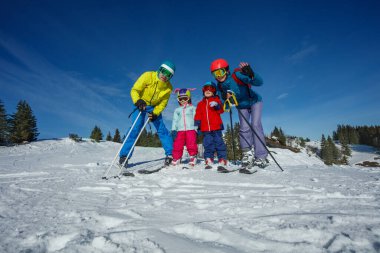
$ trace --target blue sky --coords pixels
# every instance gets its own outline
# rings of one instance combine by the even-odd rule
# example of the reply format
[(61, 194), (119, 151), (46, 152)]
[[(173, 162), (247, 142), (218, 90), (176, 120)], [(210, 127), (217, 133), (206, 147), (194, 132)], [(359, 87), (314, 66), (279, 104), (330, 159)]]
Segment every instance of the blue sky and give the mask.
[[(128, 116), (133, 108), (129, 93), (134, 81), (145, 71), (157, 69), (161, 62), (167, 59), (172, 60), (178, 68), (172, 82), (175, 88), (190, 87), (199, 88), (193, 92), (193, 103), (201, 100), (201, 85), (212, 78), (209, 71), (210, 63), (217, 58), (225, 58), (233, 69), (241, 61), (248, 61), (264, 80), (264, 85), (255, 89), (264, 98), (263, 125), (267, 135), (276, 126), (281, 127), (286, 134), (320, 139), (322, 133), (331, 134), (338, 124), (365, 125), (380, 125), (380, 1), (374, 1), (227, 1), (34, 1), (2, 0), (0, 4), (0, 98), (5, 105), (8, 114), (14, 113), (18, 100), (26, 100), (32, 108), (37, 119), (40, 138), (66, 137), (71, 132), (87, 138), (96, 124), (105, 134), (118, 128), (124, 133), (131, 124)], [(174, 95), (164, 115), (169, 129), (172, 115), (177, 104)], [(230, 120), (227, 114), (222, 117), (227, 124)]]

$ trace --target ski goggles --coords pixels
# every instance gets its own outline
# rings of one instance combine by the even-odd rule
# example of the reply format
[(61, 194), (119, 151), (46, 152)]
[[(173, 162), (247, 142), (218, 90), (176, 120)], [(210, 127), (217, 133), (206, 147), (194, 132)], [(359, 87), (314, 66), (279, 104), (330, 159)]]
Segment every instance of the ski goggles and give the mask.
[(206, 85), (204, 86), (203, 86), (202, 90), (203, 92), (210, 91), (213, 93), (217, 92), (216, 91), (216, 88), (214, 86), (210, 85)]
[(170, 72), (170, 71), (163, 67), (160, 67), (159, 72), (168, 79), (171, 79), (173, 75), (174, 74)]
[(218, 69), (212, 72), (212, 75), (216, 78), (220, 78), (224, 77), (227, 73), (226, 69), (222, 68), (220, 69)]
[(178, 101), (188, 101), (189, 99), (189, 97), (185, 96), (181, 96), (183, 97), (178, 97)]

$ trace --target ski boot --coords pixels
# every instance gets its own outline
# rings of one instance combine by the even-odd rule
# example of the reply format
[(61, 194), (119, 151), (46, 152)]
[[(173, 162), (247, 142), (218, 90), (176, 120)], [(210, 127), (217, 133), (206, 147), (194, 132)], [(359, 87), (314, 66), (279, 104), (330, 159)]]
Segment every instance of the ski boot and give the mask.
[(124, 168), (127, 168), (128, 166), (128, 160), (126, 156), (122, 156), (119, 158), (119, 161), (120, 169), (123, 165), (124, 163)]
[(217, 171), (223, 173), (227, 173), (228, 171), (226, 167), (227, 165), (227, 160), (223, 158), (219, 158), (218, 162)]
[(264, 168), (268, 166), (269, 165), (269, 161), (265, 158), (257, 158), (254, 162), (254, 164), (253, 165), (263, 169)]
[(173, 159), (172, 155), (168, 155), (168, 157), (167, 155), (164, 162), (164, 166), (168, 166), (172, 163)]
[(205, 169), (212, 169), (213, 167), (212, 166), (214, 162), (213, 159), (209, 158), (208, 157), (205, 161), (206, 167), (205, 165)]
[(218, 166), (221, 166), (226, 167), (227, 165), (227, 160), (223, 158), (220, 158), (218, 161)]
[(197, 161), (197, 158), (195, 156), (191, 156), (190, 158), (189, 165), (193, 167), (194, 167)]
[(250, 150), (248, 151), (243, 151), (241, 163), (242, 167), (252, 167), (254, 158), (251, 151)]
[(179, 159), (176, 160), (174, 159), (172, 160), (170, 165), (172, 166), (176, 166), (180, 164), (181, 162), (181, 160)]

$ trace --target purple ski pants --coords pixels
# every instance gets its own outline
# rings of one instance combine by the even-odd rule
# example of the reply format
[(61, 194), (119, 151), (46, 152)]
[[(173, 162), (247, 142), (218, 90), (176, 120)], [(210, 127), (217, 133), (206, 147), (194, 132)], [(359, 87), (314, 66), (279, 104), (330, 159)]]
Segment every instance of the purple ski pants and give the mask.
[[(268, 153), (264, 145), (259, 141), (258, 137), (262, 140), (265, 145), (265, 140), (264, 133), (261, 121), (261, 117), (263, 104), (262, 102), (257, 102), (250, 107), (252, 108), (246, 109), (239, 109), (240, 113), (239, 114), (240, 127), (239, 134), (241, 149), (250, 150), (254, 147), (255, 158), (267, 158)], [(242, 116), (243, 115), (251, 125), (254, 130), (257, 134), (257, 137), (252, 131), (250, 127), (247, 123)]]

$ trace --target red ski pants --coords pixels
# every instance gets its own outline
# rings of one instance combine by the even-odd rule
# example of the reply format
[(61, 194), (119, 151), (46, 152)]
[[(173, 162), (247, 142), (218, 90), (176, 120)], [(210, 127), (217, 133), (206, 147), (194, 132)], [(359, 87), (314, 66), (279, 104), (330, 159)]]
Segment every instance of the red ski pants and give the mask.
[(194, 130), (190, 130), (186, 131), (178, 131), (176, 139), (174, 140), (173, 147), (173, 158), (174, 160), (178, 160), (182, 158), (184, 147), (186, 145), (187, 150), (190, 156), (196, 156), (198, 152), (197, 143), (196, 144), (197, 136), (197, 132)]

